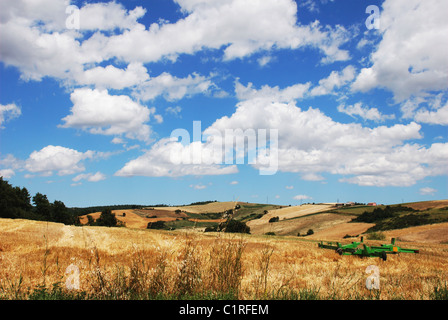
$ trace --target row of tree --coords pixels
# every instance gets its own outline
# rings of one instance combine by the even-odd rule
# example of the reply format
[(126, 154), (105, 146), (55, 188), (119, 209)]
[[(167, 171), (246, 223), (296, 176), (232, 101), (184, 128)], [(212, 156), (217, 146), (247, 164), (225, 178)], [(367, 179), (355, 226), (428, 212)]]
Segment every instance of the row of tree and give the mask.
[(51, 203), (45, 194), (37, 193), (32, 197), (26, 188), (14, 187), (7, 181), (0, 177), (0, 218), (27, 219), (48, 221), (74, 225), (79, 224), (79, 217), (71, 211), (62, 201), (55, 201)]

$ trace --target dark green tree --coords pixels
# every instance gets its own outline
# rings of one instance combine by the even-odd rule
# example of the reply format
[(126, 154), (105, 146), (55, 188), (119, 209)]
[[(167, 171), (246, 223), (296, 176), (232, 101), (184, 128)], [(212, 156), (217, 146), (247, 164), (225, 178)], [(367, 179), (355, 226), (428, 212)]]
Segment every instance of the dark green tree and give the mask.
[(111, 209), (107, 208), (103, 210), (100, 216), (96, 221), (96, 225), (101, 226), (113, 227), (117, 226), (118, 221), (114, 214), (112, 213)]
[(50, 203), (46, 195), (39, 193), (36, 194), (32, 199), (34, 206), (31, 203), (31, 196), (26, 188), (14, 187), (0, 177), (0, 218), (17, 218), (60, 222), (66, 224), (79, 224), (79, 218), (75, 211), (68, 209), (62, 201), (55, 201), (54, 203)]
[(0, 217), (5, 218), (23, 218), (27, 214), (26, 210), (30, 208), (30, 204), (25, 202), (24, 201), (24, 192), (19, 188), (15, 188), (6, 181), (0, 176)]
[(51, 211), (52, 221), (67, 224), (76, 224), (75, 217), (70, 213), (68, 209), (62, 201), (58, 201), (56, 200), (51, 206)]
[(44, 195), (38, 192), (32, 199), (34, 206), (34, 211), (38, 217), (42, 220), (48, 221), (52, 221), (52, 207), (46, 195)]
[(95, 221), (91, 215), (87, 215), (88, 223), (86, 224), (90, 225), (94, 225)]
[(246, 223), (232, 219), (227, 223), (227, 224), (225, 227), (224, 232), (237, 233), (250, 233), (250, 227), (246, 225)]

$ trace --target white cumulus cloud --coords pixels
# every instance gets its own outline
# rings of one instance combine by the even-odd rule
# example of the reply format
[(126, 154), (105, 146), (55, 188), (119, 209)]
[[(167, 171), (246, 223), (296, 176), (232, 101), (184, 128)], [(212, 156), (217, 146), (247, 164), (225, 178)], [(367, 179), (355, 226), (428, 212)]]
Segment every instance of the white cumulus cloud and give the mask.
[(374, 88), (384, 88), (392, 92), (396, 101), (401, 102), (414, 96), (423, 96), (433, 91), (446, 90), (448, 86), (448, 60), (446, 56), (448, 49), (448, 42), (445, 37), (448, 32), (448, 21), (445, 14), (448, 10), (448, 2), (443, 0), (387, 0), (383, 3), (380, 20), (380, 31), (382, 38), (375, 51), (371, 56), (371, 66), (362, 69), (353, 84), (353, 89), (365, 92)]
[(150, 141), (151, 127), (146, 124), (150, 119), (150, 115), (156, 111), (152, 108), (151, 109), (132, 100), (129, 96), (123, 95), (110, 95), (107, 90), (103, 90), (84, 88), (82, 89), (77, 89), (72, 93), (70, 98), (73, 104), (70, 114), (62, 119), (64, 122), (60, 127), (69, 128), (77, 128), (85, 130), (93, 134), (115, 135), (119, 136), (123, 135), (130, 139), (136, 139), (148, 142)]
[(49, 145), (38, 151), (33, 151), (25, 162), (25, 169), (30, 172), (40, 174), (46, 176), (52, 175), (54, 171), (60, 176), (72, 174), (86, 170), (83, 164), (84, 160), (93, 158), (96, 154), (92, 151), (82, 152), (72, 149), (60, 146)]

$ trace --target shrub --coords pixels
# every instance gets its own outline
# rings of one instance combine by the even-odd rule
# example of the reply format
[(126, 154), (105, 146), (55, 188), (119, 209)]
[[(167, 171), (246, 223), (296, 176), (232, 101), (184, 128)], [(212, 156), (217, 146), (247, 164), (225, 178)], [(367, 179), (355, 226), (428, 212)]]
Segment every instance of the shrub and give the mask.
[(385, 240), (386, 237), (384, 233), (380, 232), (372, 232), (368, 234), (367, 237), (370, 240)]
[(224, 230), (224, 232), (239, 233), (250, 233), (250, 227), (247, 226), (246, 223), (232, 219), (233, 220), (230, 220)]
[(215, 226), (209, 226), (205, 228), (204, 232), (214, 232), (218, 231), (217, 228), (216, 224)]
[(91, 215), (87, 215), (88, 222), (86, 223), (89, 225), (94, 225), (95, 221), (94, 219)]
[(149, 222), (147, 226), (147, 229), (167, 229), (167, 228), (164, 221), (157, 221), (155, 222)]
[(277, 216), (275, 217), (271, 217), (273, 218), (269, 219), (269, 223), (278, 222), (279, 221), (279, 217)]

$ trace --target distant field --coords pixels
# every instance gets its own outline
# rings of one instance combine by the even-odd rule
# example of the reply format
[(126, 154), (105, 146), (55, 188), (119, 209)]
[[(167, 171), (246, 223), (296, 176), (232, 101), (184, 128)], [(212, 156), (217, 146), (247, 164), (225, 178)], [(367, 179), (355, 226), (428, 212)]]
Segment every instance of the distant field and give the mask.
[(224, 212), (235, 207), (236, 203), (236, 202), (231, 201), (233, 202), (214, 202), (202, 205), (191, 205), (187, 206), (169, 207), (154, 207), (154, 209), (159, 210), (163, 210), (172, 211), (179, 210), (191, 213), (195, 213), (199, 214), (204, 213), (213, 213)]
[[(133, 210), (112, 210), (112, 213), (114, 213), (117, 219), (125, 223), (126, 227), (130, 228), (134, 228), (145, 229), (149, 222), (162, 221), (171, 221), (176, 220), (176, 218), (166, 213), (166, 211), (154, 211), (147, 215), (143, 215), (140, 210), (131, 209)], [(95, 220), (99, 218), (102, 212), (95, 212), (90, 214), (89, 215)], [(80, 222), (85, 225), (88, 222), (87, 215), (80, 216)]]
[(433, 201), (416, 202), (410, 203), (404, 203), (401, 205), (405, 206), (410, 207), (417, 210), (421, 210), (434, 209), (448, 207), (448, 200), (437, 200)]
[[(360, 222), (351, 222), (365, 212), (371, 213), (376, 209), (383, 209), (387, 206), (362, 206), (336, 207), (332, 204), (309, 204), (298, 206), (281, 206), (240, 202), (215, 202), (199, 205), (172, 207), (154, 207), (143, 209), (113, 210), (118, 220), (122, 221), (127, 228), (146, 229), (149, 222), (164, 221), (167, 228), (174, 229), (193, 229), (202, 232), (206, 227), (215, 226), (225, 221), (227, 217), (225, 213), (229, 210), (233, 210), (233, 218), (245, 222), (250, 228), (250, 233), (260, 235), (268, 233), (277, 235), (290, 236), (305, 235), (310, 229), (314, 233), (306, 238), (311, 239), (326, 239), (333, 240), (342, 239), (346, 236), (354, 236), (364, 234), (370, 229), (381, 230), (402, 229), (401, 225), (409, 219), (412, 226), (419, 224), (430, 225), (448, 222), (448, 200), (440, 200), (405, 204), (400, 206), (416, 208), (421, 211), (397, 213), (395, 217), (376, 221), (372, 223)], [(443, 228), (438, 232), (425, 231), (425, 236), (421, 235), (421, 239), (435, 243), (447, 241), (443, 235), (448, 234), (448, 230)], [(101, 215), (100, 211), (90, 214), (95, 220)], [(80, 217), (83, 224), (88, 223), (85, 215)], [(270, 222), (271, 218), (279, 217), (277, 222)], [(236, 203), (240, 208), (234, 211)]]
[[(261, 218), (249, 221), (247, 224), (251, 228), (251, 232), (255, 234), (263, 234), (267, 232), (274, 232), (277, 234), (281, 234), (285, 235), (294, 233), (298, 229), (307, 227), (296, 226), (304, 221), (292, 220), (293, 219), (310, 215), (326, 211), (332, 208), (334, 205), (323, 204), (325, 205), (307, 205), (287, 207), (271, 210)], [(278, 216), (279, 222), (271, 223), (268, 221)]]

